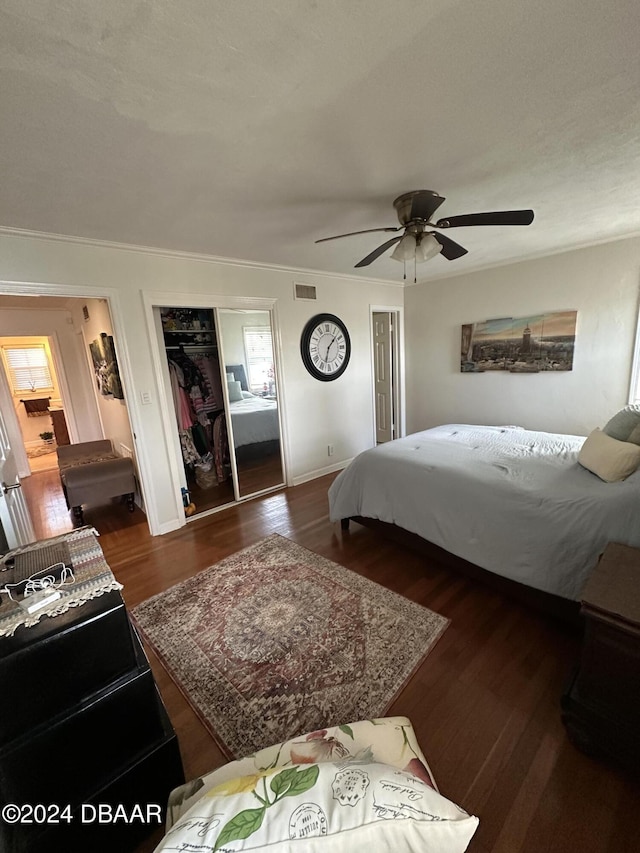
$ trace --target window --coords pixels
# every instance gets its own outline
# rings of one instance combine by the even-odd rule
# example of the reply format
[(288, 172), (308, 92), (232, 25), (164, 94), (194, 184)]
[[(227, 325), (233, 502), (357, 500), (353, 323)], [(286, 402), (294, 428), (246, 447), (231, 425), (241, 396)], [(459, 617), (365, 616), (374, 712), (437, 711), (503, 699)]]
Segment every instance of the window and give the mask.
[(630, 386), (629, 390), (628, 403), (636, 406), (640, 405), (640, 312), (637, 319), (636, 328), (634, 352), (632, 362), (632, 366)]
[(53, 390), (53, 383), (46, 349), (43, 344), (25, 347), (3, 347), (12, 389), (14, 394), (21, 392), (34, 392), (48, 390)]
[(271, 328), (267, 326), (243, 327), (244, 344), (248, 373), (248, 382), (250, 391), (261, 394), (265, 391), (273, 395), (275, 389), (275, 380)]

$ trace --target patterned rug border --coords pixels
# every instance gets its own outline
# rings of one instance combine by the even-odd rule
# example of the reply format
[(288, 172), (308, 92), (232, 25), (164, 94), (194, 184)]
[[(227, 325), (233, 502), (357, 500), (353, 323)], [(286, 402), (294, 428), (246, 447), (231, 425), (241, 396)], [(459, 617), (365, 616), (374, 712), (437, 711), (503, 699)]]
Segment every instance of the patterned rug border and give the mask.
[[(129, 611), (130, 620), (142, 639), (153, 652), (164, 668), (167, 674), (201, 724), (214, 741), (221, 752), (229, 761), (234, 760), (236, 756), (219, 735), (211, 723), (194, 703), (190, 697), (187, 688), (181, 682), (170, 664), (141, 626), (133, 611)], [(141, 603), (146, 603), (158, 597), (156, 595)], [(180, 583), (170, 587), (167, 591), (181, 585)], [(208, 567), (198, 574), (207, 571), (212, 567)]]
[[(448, 618), (390, 589), (355, 572), (327, 557), (311, 550), (289, 538), (277, 533), (273, 533), (243, 548), (224, 557), (188, 578), (173, 585), (135, 606), (130, 612), (131, 619), (140, 635), (156, 656), (198, 719), (224, 755), (230, 760), (240, 757), (226, 742), (192, 697), (189, 688), (183, 683), (175, 666), (165, 655), (142, 625), (137, 613), (180, 589), (188, 588), (203, 582), (203, 576), (231, 561), (235, 561), (246, 553), (255, 551), (261, 546), (279, 540), (304, 552), (327, 568), (336, 567), (340, 571), (348, 572), (350, 582), (365, 596), (373, 587), (383, 591), (385, 595), (401, 601), (403, 605), (430, 613), (439, 620), (439, 625), (430, 637), (428, 647), (406, 675), (379, 713), (372, 716), (384, 716), (400, 695), (422, 665), (451, 622)], [(327, 721), (327, 725), (331, 725), (332, 721)]]

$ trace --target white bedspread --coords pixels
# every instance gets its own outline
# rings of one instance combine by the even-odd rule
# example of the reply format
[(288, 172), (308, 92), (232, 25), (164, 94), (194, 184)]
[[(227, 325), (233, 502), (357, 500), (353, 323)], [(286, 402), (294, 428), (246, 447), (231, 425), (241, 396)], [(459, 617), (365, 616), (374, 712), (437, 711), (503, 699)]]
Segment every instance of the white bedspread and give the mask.
[(481, 567), (536, 588), (577, 600), (588, 576), (609, 540), (640, 547), (640, 470), (622, 482), (606, 484), (576, 462), (584, 437), (529, 431), (514, 427), (494, 427), (452, 424), (428, 430), (364, 451), (336, 478), (329, 490), (330, 515), (332, 520), (358, 515), (393, 523)]
[(258, 396), (251, 396), (230, 404), (230, 410), (232, 423), (234, 446), (239, 447), (260, 442), (279, 439), (279, 428), (277, 402), (273, 400), (268, 400)]

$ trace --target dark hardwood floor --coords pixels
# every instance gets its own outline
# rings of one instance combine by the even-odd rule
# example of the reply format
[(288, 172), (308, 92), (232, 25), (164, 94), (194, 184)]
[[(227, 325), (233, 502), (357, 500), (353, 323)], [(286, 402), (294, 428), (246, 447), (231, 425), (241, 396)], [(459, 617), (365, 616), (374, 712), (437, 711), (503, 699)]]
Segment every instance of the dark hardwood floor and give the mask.
[[(329, 522), (326, 494), (332, 475), (194, 520), (179, 531), (160, 537), (150, 537), (143, 513), (130, 513), (117, 502), (85, 511), (86, 522), (96, 525), (107, 561), (124, 588), (124, 598), (131, 607), (274, 531), (450, 618), (450, 626), (389, 712), (409, 716), (443, 794), (480, 818), (480, 826), (469, 848), (472, 853), (629, 853), (640, 850), (636, 810), (640, 804), (640, 783), (617, 769), (583, 755), (568, 741), (560, 719), (560, 696), (579, 649), (579, 636), (569, 628), (533, 612), (475, 581), (469, 580), (382, 539), (376, 532), (352, 524), (349, 532)], [(223, 757), (161, 665), (150, 652), (153, 670), (180, 742), (187, 779), (221, 765)], [(61, 526), (72, 527), (59, 488), (56, 472), (44, 472), (25, 480), (25, 491), (37, 522), (39, 538), (61, 532)], [(139, 853), (152, 850), (161, 833), (139, 848)]]

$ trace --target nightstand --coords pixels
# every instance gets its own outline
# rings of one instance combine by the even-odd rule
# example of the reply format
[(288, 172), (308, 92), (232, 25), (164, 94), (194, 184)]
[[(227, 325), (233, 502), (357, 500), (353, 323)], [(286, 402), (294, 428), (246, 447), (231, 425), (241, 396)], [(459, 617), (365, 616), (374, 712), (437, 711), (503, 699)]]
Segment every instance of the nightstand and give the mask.
[(616, 543), (609, 543), (583, 590), (581, 612), (584, 618), (584, 636), (579, 663), (562, 698), (562, 718), (571, 741), (585, 752), (597, 757), (608, 758), (637, 772), (640, 759), (640, 550)]

